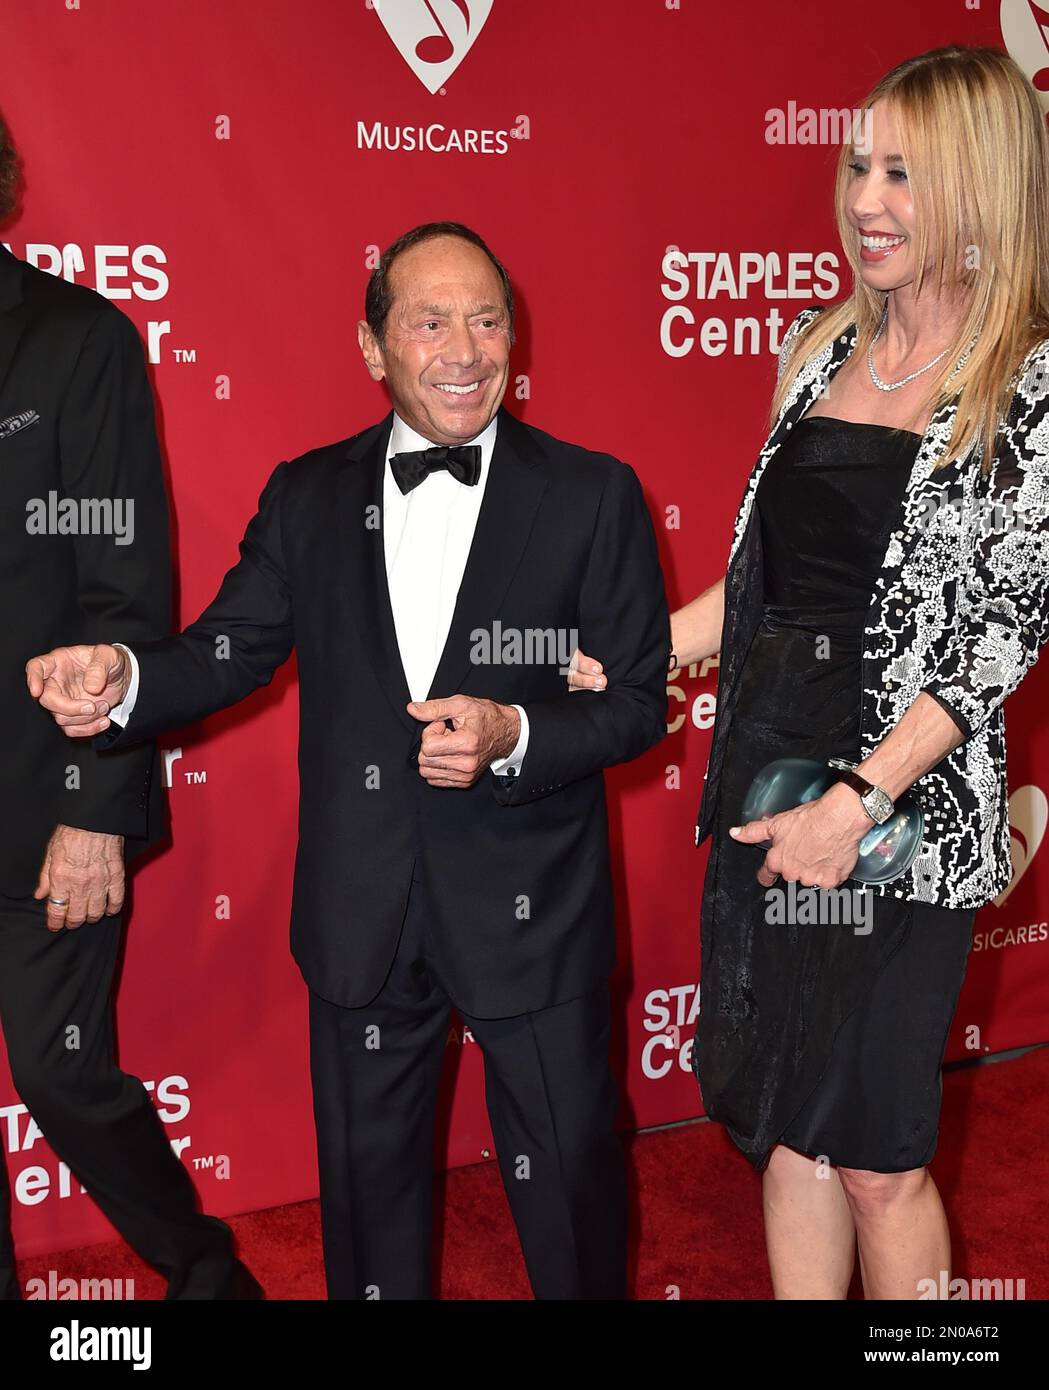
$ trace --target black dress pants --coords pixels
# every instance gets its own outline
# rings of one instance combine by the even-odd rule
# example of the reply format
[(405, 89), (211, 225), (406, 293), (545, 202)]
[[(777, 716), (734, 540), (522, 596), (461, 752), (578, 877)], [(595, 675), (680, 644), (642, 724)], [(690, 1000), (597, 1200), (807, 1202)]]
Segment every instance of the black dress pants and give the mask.
[[(257, 1296), (257, 1285), (234, 1257), (231, 1231), (223, 1222), (199, 1213), (192, 1181), (170, 1145), (142, 1081), (119, 1070), (114, 1057), (112, 985), (122, 927), (121, 919), (112, 917), (54, 934), (46, 930), (44, 905), (32, 899), (0, 898), (0, 1013), (14, 1085), (48, 1142), (135, 1251), (169, 1279), (168, 1299), (210, 1299)], [(0, 1298), (19, 1298), (7, 1212), (11, 1201), (5, 1161), (0, 1157)]]
[[(432, 1290), (432, 1185), (435, 1111), (452, 1001), (435, 972), (427, 885), (414, 881), (396, 955), (383, 990), (370, 1005), (348, 1010), (311, 994), (311, 1063), (318, 1142), (323, 1240), (329, 1299), (426, 1299)], [(624, 1298), (626, 1279), (626, 1200), (624, 1156), (614, 1125), (618, 1097), (609, 1066), (609, 1003), (607, 986), (583, 997), (532, 1013), (494, 1020), (462, 1015), (484, 1055), (486, 1101), (503, 1180), (535, 1297), (553, 1300)]]

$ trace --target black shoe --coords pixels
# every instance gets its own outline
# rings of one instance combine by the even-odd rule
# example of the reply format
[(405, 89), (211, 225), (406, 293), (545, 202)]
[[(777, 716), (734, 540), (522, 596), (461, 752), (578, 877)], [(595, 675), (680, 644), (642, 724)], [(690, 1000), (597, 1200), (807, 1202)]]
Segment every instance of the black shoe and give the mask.
[(266, 1296), (262, 1287), (243, 1263), (238, 1260), (235, 1263), (228, 1290), (224, 1297), (233, 1300), (265, 1300)]
[(230, 1272), (225, 1275), (195, 1266), (189, 1279), (184, 1275), (172, 1280), (167, 1291), (166, 1300), (257, 1300), (265, 1298), (264, 1291), (245, 1266), (235, 1258), (230, 1266), (228, 1254), (223, 1263)]

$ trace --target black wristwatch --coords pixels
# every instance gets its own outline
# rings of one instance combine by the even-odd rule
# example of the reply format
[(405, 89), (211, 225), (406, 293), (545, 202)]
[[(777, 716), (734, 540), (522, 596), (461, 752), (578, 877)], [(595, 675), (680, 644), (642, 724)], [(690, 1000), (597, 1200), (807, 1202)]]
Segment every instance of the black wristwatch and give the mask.
[(869, 782), (853, 770), (852, 766), (840, 760), (830, 760), (829, 764), (837, 773), (837, 780), (843, 782), (857, 792), (867, 815), (877, 824), (884, 824), (894, 815), (895, 807), (892, 798), (881, 788)]

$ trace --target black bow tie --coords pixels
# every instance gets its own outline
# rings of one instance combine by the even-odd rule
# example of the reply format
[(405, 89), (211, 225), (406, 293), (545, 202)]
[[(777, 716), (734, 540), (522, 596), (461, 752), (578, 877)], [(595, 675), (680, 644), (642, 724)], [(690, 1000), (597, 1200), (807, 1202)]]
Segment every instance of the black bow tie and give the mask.
[(480, 445), (446, 447), (436, 446), (424, 450), (400, 453), (391, 457), (390, 463), (393, 476), (402, 494), (406, 494), (419, 485), (432, 471), (445, 469), (460, 482), (468, 486), (476, 485), (479, 480), (482, 450)]

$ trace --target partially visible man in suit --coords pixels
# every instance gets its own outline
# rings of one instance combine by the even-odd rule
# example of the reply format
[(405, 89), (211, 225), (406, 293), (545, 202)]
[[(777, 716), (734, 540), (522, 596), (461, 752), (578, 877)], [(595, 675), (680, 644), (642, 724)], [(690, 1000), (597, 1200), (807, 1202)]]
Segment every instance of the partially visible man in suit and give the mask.
[[(615, 1131), (616, 1091), (609, 1067), (609, 977), (615, 951), (603, 768), (641, 754), (664, 734), (669, 624), (653, 529), (635, 473), (613, 458), (560, 442), (501, 411), (513, 337), (514, 303), (507, 272), (477, 234), (454, 222), (416, 227), (386, 251), (371, 278), (358, 339), (371, 377), (388, 385), (394, 412), (350, 440), (318, 449), (274, 470), (217, 599), (178, 638), (58, 649), (28, 663), (29, 688), (72, 737), (99, 736), (118, 749), (231, 704), (266, 682), (295, 646), (299, 662), (301, 807), (292, 919), (292, 947), (310, 990), (312, 1064), (328, 1291), (332, 1298), (426, 1298), (431, 1292), (431, 1197), (435, 1105), (451, 1004), (457, 1007), (484, 1053), (487, 1103), (504, 1180), (535, 1296), (554, 1300), (625, 1296), (626, 1207), (623, 1156)], [(562, 675), (577, 641), (605, 655), (609, 690), (569, 695)]]
[[(254, 1297), (258, 1287), (234, 1258), (230, 1229), (198, 1212), (192, 1182), (171, 1147), (141, 1081), (120, 1071), (113, 1055), (112, 988), (121, 934), (126, 859), (164, 835), (164, 800), (153, 744), (104, 755), (88, 744), (73, 749), (51, 721), (25, 701), (24, 664), (44, 640), (150, 639), (170, 631), (168, 515), (150, 391), (139, 337), (131, 322), (99, 295), (34, 269), (0, 246), (0, 581), (4, 618), (0, 639), (0, 712), (5, 736), (0, 768), (0, 1012), (14, 1085), (48, 1141), (135, 1250), (169, 1279), (168, 1298)], [(19, 1299), (9, 1218), (10, 1196), (5, 1159), (0, 1157), (0, 1298)], [(0, 221), (12, 212), (17, 158), (0, 121)]]

